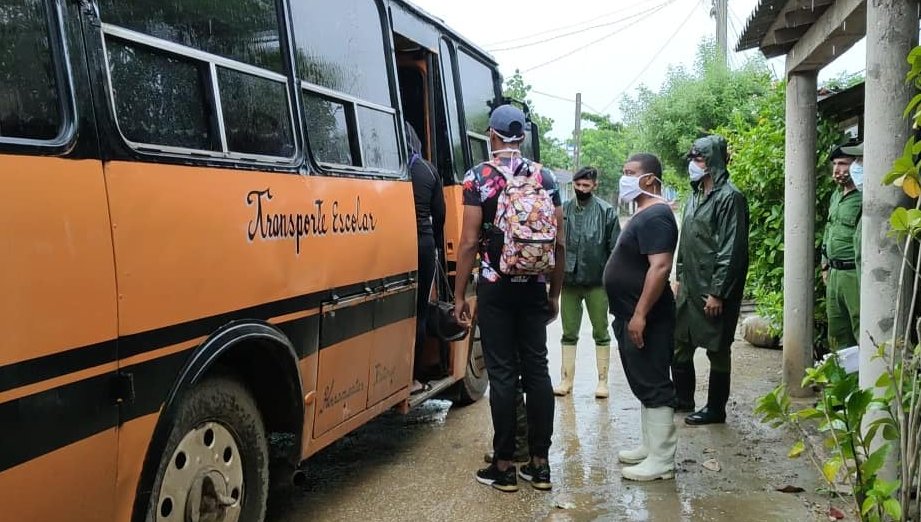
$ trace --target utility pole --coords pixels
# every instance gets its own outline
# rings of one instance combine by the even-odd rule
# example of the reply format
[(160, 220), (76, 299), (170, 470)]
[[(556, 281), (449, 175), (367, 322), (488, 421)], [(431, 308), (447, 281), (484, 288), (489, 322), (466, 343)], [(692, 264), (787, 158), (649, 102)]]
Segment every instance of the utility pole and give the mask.
[(716, 20), (716, 35), (718, 56), (721, 64), (728, 65), (728, 0), (713, 0), (713, 9), (712, 14)]
[(582, 109), (581, 93), (576, 93), (575, 124), (573, 134), (574, 151), (573, 160), (573, 171), (577, 171), (580, 167), (581, 131)]

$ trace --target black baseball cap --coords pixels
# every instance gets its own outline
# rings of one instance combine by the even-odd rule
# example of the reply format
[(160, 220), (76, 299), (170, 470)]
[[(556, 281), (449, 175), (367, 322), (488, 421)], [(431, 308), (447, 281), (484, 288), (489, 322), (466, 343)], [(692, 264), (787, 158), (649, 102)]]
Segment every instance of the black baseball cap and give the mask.
[(495, 108), (491, 114), (489, 120), (489, 127), (501, 137), (505, 143), (520, 141), (525, 137), (526, 122), (526, 118), (523, 111), (511, 105), (506, 104)]

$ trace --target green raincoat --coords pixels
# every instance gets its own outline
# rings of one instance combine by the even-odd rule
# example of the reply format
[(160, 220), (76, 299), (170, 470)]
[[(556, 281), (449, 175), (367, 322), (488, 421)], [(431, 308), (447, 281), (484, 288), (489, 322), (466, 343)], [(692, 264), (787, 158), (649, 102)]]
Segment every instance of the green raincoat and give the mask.
[[(677, 278), (680, 285), (677, 301), (676, 341), (694, 347), (702, 347), (710, 351), (727, 350), (732, 344), (739, 316), (749, 261), (748, 249), (749, 217), (746, 197), (730, 182), (726, 164), (726, 141), (718, 136), (709, 136), (697, 140), (694, 145), (706, 159), (707, 167), (714, 184), (710, 194), (704, 194), (701, 184), (693, 183), (693, 194), (685, 207), (677, 256)], [(723, 300), (723, 313), (712, 320), (705, 315), (704, 306), (707, 295), (713, 295)]]
[(566, 229), (566, 249), (564, 279), (566, 285), (588, 286), (593, 287), (602, 285), (602, 278), (605, 266), (620, 234), (620, 227), (616, 210), (613, 206), (594, 195), (585, 205), (581, 207), (575, 197), (569, 200), (563, 205), (564, 220)]

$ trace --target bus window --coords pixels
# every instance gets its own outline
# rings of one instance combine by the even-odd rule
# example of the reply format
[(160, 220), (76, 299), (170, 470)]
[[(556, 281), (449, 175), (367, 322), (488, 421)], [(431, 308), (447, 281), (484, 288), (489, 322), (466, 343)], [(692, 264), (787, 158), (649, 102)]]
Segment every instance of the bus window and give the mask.
[(204, 3), (193, 0), (172, 0), (155, 9), (143, 8), (136, 2), (102, 0), (100, 4), (114, 107), (119, 129), (126, 139), (137, 148), (184, 153), (205, 152), (209, 155), (247, 159), (290, 160), (296, 156), (292, 105), (288, 89), (288, 77), (278, 72), (284, 70), (275, 5), (273, 0), (255, 0), (242, 3)]
[[(189, 60), (159, 52), (154, 49), (115, 40), (107, 42), (110, 72), (115, 93), (116, 111), (119, 127), (126, 138), (132, 142), (145, 143), (204, 150), (220, 150), (220, 139), (212, 133), (210, 111), (206, 103), (207, 98), (201, 65)], [(144, 81), (156, 77), (158, 81)]]
[(0, 5), (0, 40), (3, 44), (0, 51), (0, 138), (14, 138), (52, 140), (60, 134), (63, 126), (62, 108), (50, 47), (48, 17), (43, 0), (14, 0)]
[(474, 165), (484, 162), (489, 161), (488, 140), (487, 136), (472, 133), (468, 133), (468, 139), (470, 144), (472, 161)]
[(489, 115), (496, 98), (494, 77), (490, 68), (462, 50), (458, 52), (458, 64), (464, 101), (464, 107), (467, 136), (474, 162), (477, 163), (477, 156), (485, 155), (484, 151), (486, 147), (487, 141), (485, 134), (489, 124)]
[(350, 107), (342, 103), (322, 97), (308, 91), (304, 91), (304, 111), (308, 137), (314, 154), (319, 162), (338, 165), (354, 165), (351, 145), (354, 140), (350, 140), (349, 133), (349, 113)]
[(360, 123), (360, 130), (363, 164), (368, 167), (390, 171), (398, 171), (401, 165), (401, 157), (399, 149), (394, 114), (360, 106), (358, 106), (358, 119)]
[(291, 120), (287, 110), (288, 104), (287, 86), (283, 83), (227, 69), (218, 68), (218, 77), (228, 149), (236, 152), (285, 157), (293, 155), (295, 150)]
[(154, 3), (119, 0), (98, 0), (103, 21), (164, 40), (280, 73), (284, 72), (275, 0), (249, 0), (245, 2), (225, 1), (202, 2), (195, 0), (173, 0)]
[(441, 77), (444, 88), (445, 105), (447, 114), (449, 139), (453, 153), (453, 164), (457, 181), (462, 180), (467, 168), (463, 151), (461, 133), (458, 112), (457, 94), (454, 73), (454, 56), (449, 44), (446, 40), (442, 40), (440, 46), (440, 59), (442, 71)]
[(387, 63), (383, 38), (381, 15), (375, 1), (361, 0), (316, 0), (311, 2), (296, 1), (291, 3), (297, 58), (298, 77), (305, 81), (379, 105), (392, 106), (392, 101), (388, 78)]
[(395, 106), (387, 57), (383, 19), (378, 3), (365, 0), (320, 0), (312, 2), (295, 2), (291, 4), (296, 50), (296, 69), (304, 92), (307, 139), (316, 160), (326, 167), (358, 167), (375, 172), (393, 174), (401, 172), (403, 155), (399, 145)]

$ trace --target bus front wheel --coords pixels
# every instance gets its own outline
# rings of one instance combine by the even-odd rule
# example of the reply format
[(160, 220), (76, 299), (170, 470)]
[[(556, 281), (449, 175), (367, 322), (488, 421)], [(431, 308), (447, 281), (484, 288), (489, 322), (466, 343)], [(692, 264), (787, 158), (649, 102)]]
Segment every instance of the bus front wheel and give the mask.
[(157, 471), (145, 518), (146, 522), (165, 522), (193, 520), (227, 522), (262, 520), (265, 516), (268, 491), (268, 448), (261, 415), (250, 392), (236, 379), (222, 376), (208, 378), (190, 390), (181, 403)]
[(457, 404), (461, 406), (470, 405), (483, 397), (488, 386), (488, 379), (477, 317), (474, 316), (468, 340), (469, 344), (467, 368), (463, 379), (456, 384), (457, 398)]

